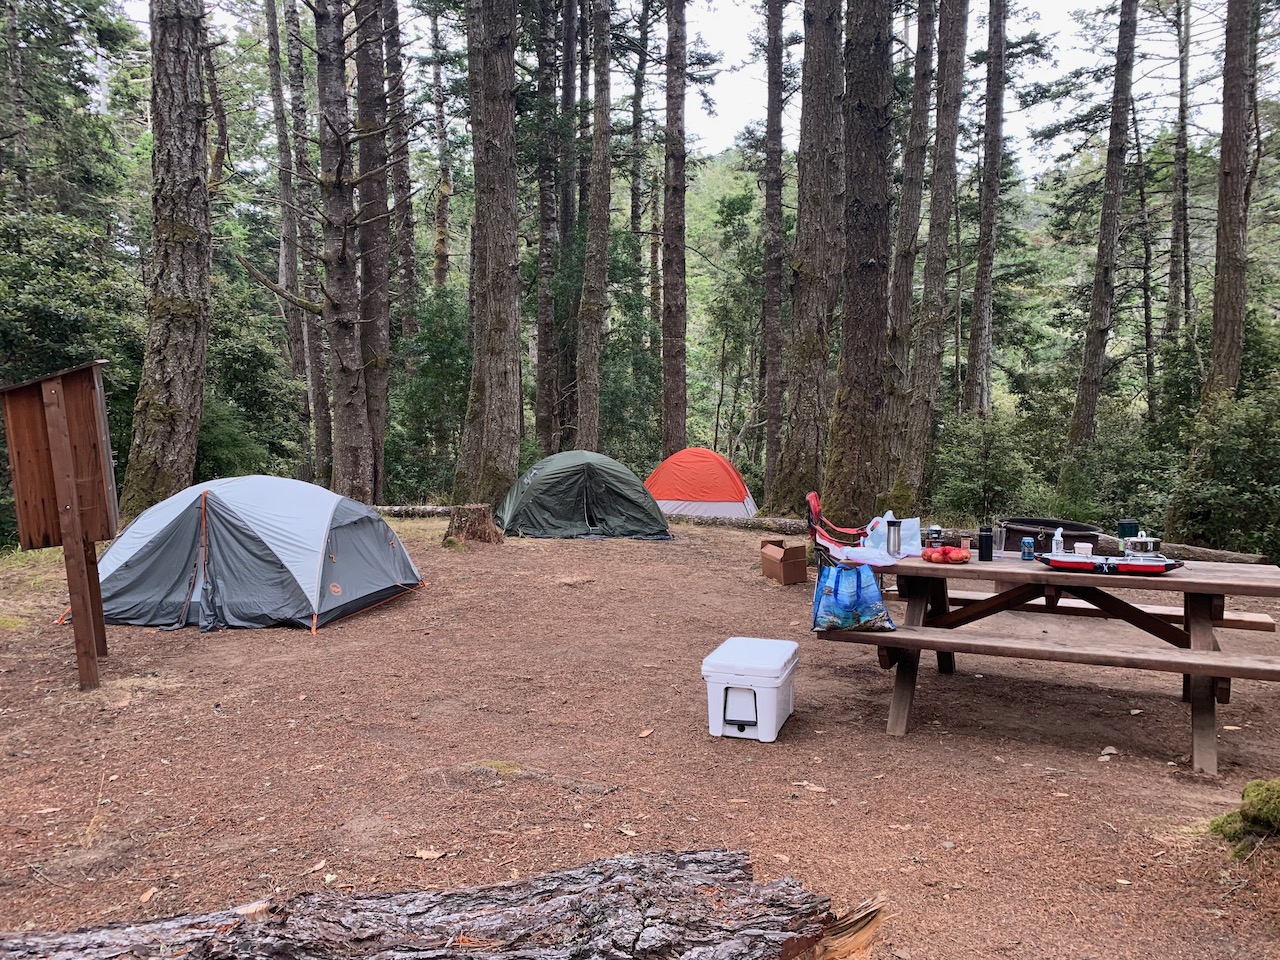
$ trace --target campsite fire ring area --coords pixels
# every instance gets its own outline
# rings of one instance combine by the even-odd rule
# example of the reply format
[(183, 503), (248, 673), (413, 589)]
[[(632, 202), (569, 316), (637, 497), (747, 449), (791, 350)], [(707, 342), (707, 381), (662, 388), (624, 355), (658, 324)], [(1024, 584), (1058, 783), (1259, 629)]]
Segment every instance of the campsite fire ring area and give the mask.
[[(78, 692), (70, 627), (53, 625), (67, 592), (56, 550), (0, 558), (0, 930), (64, 929), (211, 910), (318, 889), (361, 892), (451, 888), (525, 877), (635, 850), (729, 848), (750, 851), (758, 880), (790, 875), (843, 910), (882, 890), (893, 914), (876, 958), (1101, 957), (1211, 960), (1276, 954), (1280, 928), (1280, 857), (1268, 846), (1244, 862), (1204, 829), (1209, 818), (1237, 806), (1245, 781), (1273, 777), (1280, 748), (1280, 689), (1241, 680), (1219, 712), (1220, 777), (1194, 776), (1185, 756), (1187, 719), (1175, 676), (960, 657), (963, 685), (923, 668), (911, 735), (892, 739), (883, 732), (893, 675), (879, 668), (873, 648), (821, 641), (808, 632), (812, 588), (780, 585), (760, 575), (759, 532), (675, 523), (673, 541), (508, 539), (504, 544), (442, 547), (443, 519), (393, 522), (426, 587), (310, 632), (287, 628), (211, 632), (112, 626), (99, 690)], [(701, 660), (730, 635), (797, 640), (796, 710), (774, 743), (708, 736)], [(1275, 636), (1223, 632), (1235, 648), (1266, 653)], [(1263, 601), (1240, 600), (1241, 608), (1279, 614)], [(1080, 628), (1044, 620), (1044, 632)]]

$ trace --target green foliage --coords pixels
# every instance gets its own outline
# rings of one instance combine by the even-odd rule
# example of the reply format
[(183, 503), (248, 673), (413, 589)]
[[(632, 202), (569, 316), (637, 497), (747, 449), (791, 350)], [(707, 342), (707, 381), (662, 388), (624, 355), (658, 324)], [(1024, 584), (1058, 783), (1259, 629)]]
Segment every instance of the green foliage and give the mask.
[[(138, 46), (138, 34), (118, 8), (107, 0), (69, 0), (54, 4), (27, 3), (7, 5), (0, 19), (6, 32), (13, 27), (21, 62), (9, 64), (10, 45), (0, 43), (0, 76), (8, 76), (15, 66), (24, 93), (23, 116), (14, 116), (12, 97), (0, 109), (0, 204), (25, 203), (36, 197), (54, 201), (58, 212), (99, 217), (106, 215), (109, 197), (119, 185), (119, 163), (110, 119), (94, 107), (101, 69)], [(11, 25), (6, 18), (11, 14), (18, 18)]]
[(250, 422), (238, 408), (216, 396), (207, 396), (203, 405), (194, 475), (194, 483), (224, 477), (270, 472), (270, 454), (267, 447), (252, 438)]
[(1029, 470), (1017, 436), (1017, 425), (1014, 416), (996, 411), (988, 416), (956, 415), (947, 419), (940, 428), (933, 469), (934, 480), (933, 501), (937, 508), (952, 515), (982, 518), (989, 518), (1008, 513), (1018, 505)]
[(426, 298), (420, 317), (420, 332), (415, 338), (400, 342), (397, 361), (411, 372), (394, 380), (391, 398), (391, 414), (386, 442), (384, 495), (389, 503), (447, 501), (452, 489), (469, 388), (471, 362), (465, 294), (449, 289)]
[(1272, 373), (1251, 393), (1238, 399), (1224, 396), (1212, 399), (1202, 410), (1191, 428), (1190, 452), (1184, 469), (1177, 475), (1169, 507), (1168, 535), (1181, 541), (1239, 551), (1262, 553), (1273, 559), (1280, 558), (1280, 529), (1274, 523), (1280, 512), (1280, 373)]
[(609, 277), (613, 297), (602, 359), (601, 382), (601, 445), (603, 452), (626, 464), (643, 477), (647, 468), (656, 465), (661, 455), (661, 401), (662, 397), (661, 330), (649, 317), (649, 298), (643, 294), (643, 276), (639, 268), (639, 239), (628, 230), (614, 230), (611, 239)]
[[(133, 392), (140, 363), (140, 288), (113, 247), (99, 229), (65, 215), (41, 210), (25, 211), (0, 202), (0, 383), (20, 382), (95, 359), (111, 360), (104, 375), (114, 448), (127, 447)], [(0, 544), (11, 543), (17, 534), (10, 487), (7, 481), (0, 486)], [(0, 467), (7, 476), (7, 447), (0, 439)]]

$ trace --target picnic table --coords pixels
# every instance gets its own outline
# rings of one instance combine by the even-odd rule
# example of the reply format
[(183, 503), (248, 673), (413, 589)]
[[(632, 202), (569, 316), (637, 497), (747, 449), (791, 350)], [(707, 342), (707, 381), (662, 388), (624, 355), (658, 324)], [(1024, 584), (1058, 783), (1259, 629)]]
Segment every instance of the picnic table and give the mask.
[[(954, 654), (965, 653), (1125, 667), (1183, 674), (1183, 699), (1191, 703), (1193, 768), (1211, 774), (1217, 773), (1216, 703), (1230, 700), (1230, 677), (1280, 681), (1280, 656), (1223, 651), (1216, 632), (1221, 627), (1275, 631), (1272, 617), (1226, 610), (1226, 596), (1280, 598), (1280, 566), (1196, 561), (1164, 574), (1128, 575), (1058, 570), (1036, 561), (1023, 561), (1015, 556), (986, 562), (936, 564), (910, 556), (876, 572), (896, 575), (898, 596), (908, 604), (904, 621), (895, 632), (822, 631), (820, 637), (877, 645), (881, 666), (896, 669), (887, 732), (900, 736), (906, 733), (922, 649), (936, 651), (940, 673), (954, 672)], [(992, 623), (983, 631), (955, 630), (1001, 612), (1104, 617), (1122, 621), (1163, 643), (1117, 641), (1096, 631), (1079, 631), (1069, 638), (1012, 636)], [(1116, 593), (1130, 590), (1155, 591), (1181, 597), (1181, 605), (1168, 607), (1132, 603)], [(971, 585), (973, 581), (994, 581), (992, 592), (975, 592), (951, 587)]]

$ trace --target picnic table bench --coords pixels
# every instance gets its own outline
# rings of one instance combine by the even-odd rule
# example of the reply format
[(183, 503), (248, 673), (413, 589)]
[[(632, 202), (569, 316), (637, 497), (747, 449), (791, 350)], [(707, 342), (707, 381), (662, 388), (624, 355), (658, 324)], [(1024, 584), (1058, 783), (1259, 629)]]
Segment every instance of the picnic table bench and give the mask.
[[(1193, 768), (1217, 774), (1216, 702), (1228, 702), (1231, 678), (1280, 681), (1280, 656), (1221, 651), (1214, 627), (1248, 622), (1248, 629), (1269, 629), (1260, 617), (1225, 613), (1225, 595), (1280, 597), (1280, 567), (1196, 561), (1166, 574), (1134, 576), (1055, 570), (1039, 563), (1011, 559), (955, 565), (926, 563), (918, 558), (905, 558), (877, 572), (896, 575), (900, 597), (908, 602), (903, 625), (893, 632), (821, 631), (822, 638), (876, 645), (882, 667), (896, 670), (887, 731), (897, 736), (905, 735), (916, 686), (920, 651), (935, 651), (941, 673), (953, 673), (956, 653), (1134, 668), (1183, 674), (1183, 697), (1191, 703)], [(1165, 642), (1166, 646), (1119, 642), (1102, 635), (1075, 635), (1068, 639), (1014, 637), (994, 629), (955, 631), (957, 627), (976, 623), (1000, 612), (1101, 616), (1121, 620)], [(1182, 593), (1182, 609), (1133, 604), (1112, 592), (1120, 588)], [(949, 581), (992, 580), (998, 592), (969, 594), (958, 605), (949, 591)]]

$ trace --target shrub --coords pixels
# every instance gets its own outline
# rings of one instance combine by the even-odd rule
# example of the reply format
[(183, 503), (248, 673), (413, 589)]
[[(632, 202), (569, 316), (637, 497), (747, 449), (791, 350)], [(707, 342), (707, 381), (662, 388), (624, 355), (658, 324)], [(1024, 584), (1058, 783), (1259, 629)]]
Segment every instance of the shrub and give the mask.
[(1019, 504), (1030, 469), (1019, 443), (1016, 418), (1009, 414), (995, 412), (985, 417), (968, 414), (955, 416), (945, 421), (940, 429), (932, 474), (934, 482), (932, 496), (935, 507), (943, 512), (959, 516), (986, 518), (1008, 512)]
[(1245, 398), (1218, 397), (1206, 403), (1192, 426), (1190, 450), (1184, 470), (1175, 479), (1168, 510), (1167, 537), (1171, 539), (1222, 549), (1262, 553), (1273, 559), (1280, 557), (1280, 529), (1274, 523), (1280, 511), (1280, 374), (1273, 373)]

